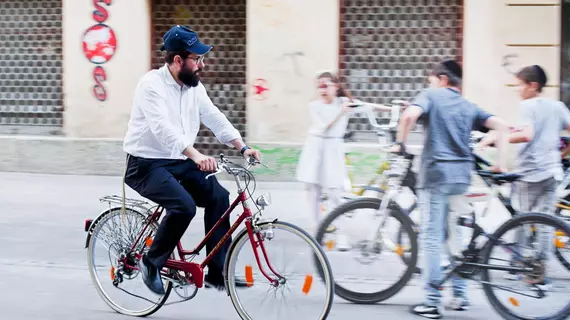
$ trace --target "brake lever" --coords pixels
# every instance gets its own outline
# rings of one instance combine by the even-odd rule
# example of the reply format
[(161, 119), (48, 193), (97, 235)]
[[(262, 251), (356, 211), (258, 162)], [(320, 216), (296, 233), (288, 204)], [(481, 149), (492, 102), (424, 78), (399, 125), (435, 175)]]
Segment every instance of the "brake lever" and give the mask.
[(206, 180), (210, 178), (212, 176), (214, 176), (222, 172), (223, 171), (219, 170), (215, 172), (207, 175), (205, 178)]
[[(224, 165), (222, 161), (219, 163), (217, 163), (217, 169), (216, 171), (212, 173), (207, 175), (205, 178), (206, 180), (212, 176), (215, 176), (225, 171), (223, 168)], [(223, 159), (223, 154), (219, 157), (222, 159)]]

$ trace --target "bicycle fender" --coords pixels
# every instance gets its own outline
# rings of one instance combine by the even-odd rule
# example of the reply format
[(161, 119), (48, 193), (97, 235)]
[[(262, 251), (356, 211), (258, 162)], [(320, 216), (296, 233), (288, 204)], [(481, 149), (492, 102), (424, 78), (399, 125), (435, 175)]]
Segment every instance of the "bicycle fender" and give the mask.
[[(247, 228), (245, 228), (237, 234), (237, 236), (233, 239), (227, 252), (225, 258), (223, 272), (224, 282), (226, 290), (226, 294), (229, 296), (230, 294), (228, 289), (227, 289), (229, 284), (228, 277), (228, 271), (230, 256), (238, 242), (237, 240), (241, 238), (244, 234), (247, 236)], [(261, 224), (274, 223), (278, 221), (278, 217), (273, 219), (269, 219), (263, 220), (258, 221), (256, 224)]]
[(102, 219), (104, 216), (116, 210), (122, 210), (122, 206), (116, 206), (107, 209), (103, 211), (94, 219), (88, 219), (86, 222), (84, 231), (87, 233), (85, 245), (84, 249), (85, 248), (87, 248), (94, 228)]
[(372, 191), (380, 193), (385, 193), (385, 190), (381, 189), (382, 188), (368, 186), (364, 186), (360, 188), (366, 191)]

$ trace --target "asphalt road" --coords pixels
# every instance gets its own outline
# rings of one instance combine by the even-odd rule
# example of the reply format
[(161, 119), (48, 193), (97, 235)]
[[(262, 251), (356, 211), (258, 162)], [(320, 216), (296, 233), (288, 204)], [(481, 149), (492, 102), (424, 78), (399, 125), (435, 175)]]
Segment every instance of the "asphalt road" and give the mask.
[[(98, 295), (89, 276), (85, 245), (84, 219), (93, 218), (108, 206), (98, 200), (102, 195), (121, 194), (120, 177), (82, 176), (65, 176), (7, 173), (0, 173), (0, 289), (0, 319), (127, 319), (132, 317), (120, 315), (111, 310)], [(355, 305), (336, 296), (329, 319), (417, 319), (408, 312), (409, 306), (422, 301), (424, 293), (421, 286), (421, 279), (416, 277), (397, 295), (381, 304), (373, 305)], [(154, 319), (194, 319), (207, 320), (240, 319), (226, 293), (201, 289), (193, 300), (164, 307), (150, 317)], [(290, 221), (312, 231), (313, 227), (303, 187), (294, 183), (266, 183), (257, 185), (258, 192), (271, 191), (273, 203), (266, 213), (268, 217), (277, 216), (282, 220)], [(468, 312), (446, 311), (446, 319), (500, 319), (488, 302), (478, 285), (471, 283), (469, 291), (472, 307)], [(368, 269), (355, 265), (352, 258), (332, 259), (334, 269), (342, 270), (345, 276), (357, 276), (368, 270), (379, 270), (377, 281), (382, 282), (384, 276), (392, 273), (386, 263), (379, 261), (378, 268)], [(201, 209), (184, 237), (184, 243), (195, 244), (203, 233), (203, 213)], [(568, 284), (558, 288), (562, 295), (551, 303), (536, 304), (535, 308), (547, 310), (567, 297)], [(303, 320), (311, 307), (310, 299), (294, 305)], [(486, 224), (497, 225), (507, 218), (498, 208)], [(263, 319), (284, 319), (279, 312), (263, 314)], [(235, 185), (224, 181), (225, 185), (235, 197)], [(294, 253), (301, 249), (292, 244), (287, 250)], [(375, 285), (372, 280), (367, 285)], [(446, 301), (450, 297), (446, 291)], [(174, 294), (170, 301), (176, 300)]]

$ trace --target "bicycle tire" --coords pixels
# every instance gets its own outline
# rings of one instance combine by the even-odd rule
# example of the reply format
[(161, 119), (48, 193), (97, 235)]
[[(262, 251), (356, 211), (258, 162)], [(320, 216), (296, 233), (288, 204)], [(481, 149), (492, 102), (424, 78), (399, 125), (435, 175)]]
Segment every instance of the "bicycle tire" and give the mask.
[[(530, 222), (548, 224), (569, 234), (570, 234), (570, 226), (559, 218), (554, 216), (540, 213), (526, 213), (524, 214), (518, 214), (504, 223), (495, 231), (491, 237), (491, 239), (500, 239), (502, 235), (514, 228), (519, 227), (521, 223)], [(490, 303), (497, 312), (506, 320), (528, 320), (537, 319), (537, 317), (520, 317), (511, 313), (508, 308), (502, 305), (497, 297), (492, 290), (493, 287), (488, 283), (484, 283), (489, 281), (489, 269), (481, 269), (482, 282), (483, 280), (482, 286), (485, 294)], [(490, 257), (492, 250), (495, 245), (490, 241), (485, 244), (483, 251), (482, 260), (482, 264), (489, 264)], [(541, 319), (558, 320), (566, 319), (570, 314), (570, 301), (569, 304), (557, 314), (555, 316)]]
[[(312, 247), (314, 253), (313, 257), (321, 262), (318, 266), (319, 274), (327, 287), (327, 296), (324, 310), (318, 320), (323, 320), (327, 318), (333, 305), (334, 297), (334, 283), (332, 270), (327, 257), (324, 251), (315, 239), (311, 235), (301, 228), (295, 225), (285, 222), (274, 220), (261, 222), (256, 224), (257, 228), (263, 229), (271, 224), (274, 227), (286, 229), (301, 237), (307, 243)], [(253, 320), (247, 313), (241, 305), (236, 293), (237, 289), (235, 283), (235, 273), (231, 271), (235, 266), (239, 252), (235, 250), (242, 247), (244, 241), (249, 241), (249, 237), (246, 229), (242, 230), (231, 244), (226, 257), (224, 267), (224, 279), (228, 294), (238, 314), (242, 319), (249, 320)], [(326, 270), (323, 270), (322, 265), (324, 265)]]
[[(554, 246), (555, 250), (555, 252), (554, 252), (556, 257), (559, 261), (566, 269), (570, 271), (570, 263), (562, 254), (557, 246)], [(560, 208), (556, 208), (555, 213), (556, 216), (562, 219), (561, 214), (562, 209)]]
[[(104, 302), (115, 311), (122, 314), (139, 317), (145, 317), (153, 314), (159, 310), (164, 305), (168, 298), (173, 287), (172, 282), (168, 281), (167, 286), (165, 289), (165, 293), (159, 301), (153, 306), (139, 312), (133, 312), (122, 307), (113, 302), (102, 287), (96, 274), (95, 274), (92, 256), (93, 247), (96, 237), (91, 236), (89, 241), (87, 250), (88, 266), (91, 278), (97, 292)], [(96, 225), (91, 226), (90, 231), (92, 234), (96, 234), (96, 231), (101, 228), (108, 219), (114, 214), (121, 214), (121, 207), (116, 207), (108, 210), (100, 215)], [(133, 213), (140, 216), (145, 221), (149, 216), (130, 208), (126, 208), (126, 214)], [(154, 221), (153, 225), (156, 229), (159, 225)]]
[[(385, 300), (397, 294), (409, 281), (415, 272), (418, 256), (418, 249), (417, 236), (414, 230), (413, 223), (409, 217), (398, 210), (390, 209), (389, 211), (390, 215), (398, 220), (410, 238), (411, 253), (411, 258), (403, 277), (390, 287), (381, 291), (370, 293), (362, 293), (349, 290), (344, 288), (335, 282), (335, 293), (340, 297), (348, 301), (358, 304), (374, 304)], [(360, 209), (378, 209), (382, 200), (375, 198), (358, 198), (345, 203), (330, 212), (319, 225), (316, 237), (317, 242), (322, 245), (321, 243), (328, 227), (336, 218), (350, 211)], [(398, 206), (394, 202), (393, 206)]]

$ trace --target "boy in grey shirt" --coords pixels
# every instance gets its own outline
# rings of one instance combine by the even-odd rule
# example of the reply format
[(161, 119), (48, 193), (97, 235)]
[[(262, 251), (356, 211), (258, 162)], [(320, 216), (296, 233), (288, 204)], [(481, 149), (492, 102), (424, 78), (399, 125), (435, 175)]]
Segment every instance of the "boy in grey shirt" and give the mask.
[[(514, 209), (520, 212), (538, 212), (552, 214), (555, 208), (557, 180), (561, 180), (563, 174), (560, 150), (560, 131), (570, 129), (570, 112), (563, 102), (539, 96), (547, 82), (547, 77), (543, 69), (538, 64), (521, 69), (516, 75), (518, 82), (518, 91), (522, 100), (520, 104), (521, 114), (517, 128), (509, 135), (509, 142), (519, 144), (516, 162), (516, 172), (524, 176), (513, 184), (511, 200)], [(550, 252), (551, 232), (544, 230), (539, 230), (541, 238), (543, 252)], [(480, 146), (487, 146), (495, 140), (492, 135), (480, 142)], [(517, 239), (522, 242), (524, 235), (524, 229), (520, 227), (517, 231)], [(540, 284), (545, 289), (548, 284), (548, 280), (544, 279)], [(517, 279), (517, 274), (509, 274), (508, 278)]]
[[(461, 256), (460, 240), (457, 235), (456, 220), (459, 215), (470, 214), (472, 210), (465, 195), (471, 181), (471, 171), (474, 165), (469, 143), (471, 131), (484, 127), (497, 130), (500, 141), (500, 169), (504, 168), (506, 159), (504, 147), (507, 143), (507, 126), (501, 119), (486, 112), (462, 97), (459, 89), (462, 75), (461, 67), (454, 61), (448, 60), (436, 65), (429, 76), (430, 88), (420, 93), (402, 115), (397, 134), (397, 144), (392, 151), (397, 152), (403, 148), (408, 134), (418, 119), (423, 121), (425, 129), (425, 139), (418, 178), (419, 203), (422, 214), (420, 237), (421, 251), (424, 255), (423, 275), (425, 280), (426, 300), (412, 308), (412, 313), (431, 319), (438, 319), (442, 317), (441, 308), (441, 292), (430, 285), (442, 279), (442, 271), (440, 265), (440, 257), (443, 247), (444, 231), (449, 217), (449, 243), (452, 256)], [(454, 277), (453, 282), (453, 299), (450, 307), (456, 310), (465, 310), (468, 305), (465, 280)]]

